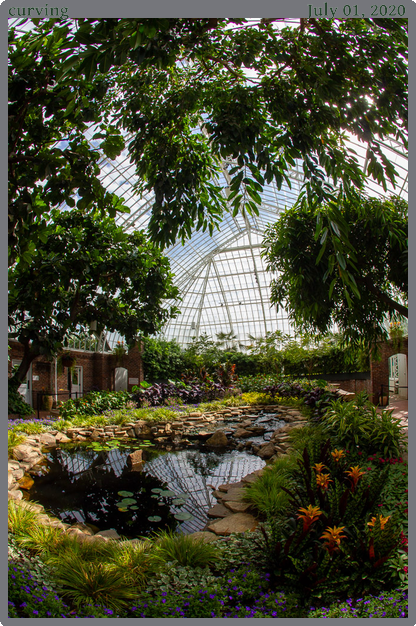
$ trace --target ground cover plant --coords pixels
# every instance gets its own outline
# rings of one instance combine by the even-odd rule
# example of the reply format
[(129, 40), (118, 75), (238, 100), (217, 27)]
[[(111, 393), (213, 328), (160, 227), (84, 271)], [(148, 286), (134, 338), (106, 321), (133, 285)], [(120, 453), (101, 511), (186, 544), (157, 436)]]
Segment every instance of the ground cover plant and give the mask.
[[(384, 448), (377, 432), (373, 432), (373, 453), (366, 455), (358, 433), (358, 448), (353, 433), (344, 448), (339, 445), (343, 436), (342, 421), (332, 420), (330, 432), (323, 417), (319, 422), (310, 419), (304, 427), (289, 432), (290, 453), (269, 464), (256, 482), (247, 486), (245, 499), (251, 503), (261, 524), (254, 533), (221, 538), (211, 544), (204, 544), (171, 531), (158, 533), (134, 543), (125, 540), (96, 545), (82, 544), (57, 529), (38, 524), (34, 513), (9, 502), (9, 589), (9, 616), (14, 617), (210, 617), (245, 618), (369, 616), (407, 617), (408, 533), (407, 506), (407, 465), (400, 456)], [(13, 445), (24, 431), (37, 432), (53, 427), (64, 429), (70, 425), (92, 423), (123, 423), (132, 419), (173, 419), (197, 408), (202, 411), (267, 402), (296, 403), (307, 414), (303, 399), (283, 395), (299, 388), (308, 392), (316, 388), (314, 383), (281, 386), (282, 395), (267, 396), (258, 390), (197, 405), (169, 405), (154, 407), (108, 409), (103, 415), (74, 415), (71, 419), (14, 421), (9, 432)], [(360, 396), (346, 411), (372, 411)], [(388, 415), (379, 422), (387, 429)], [(387, 441), (394, 451), (395, 438)]]

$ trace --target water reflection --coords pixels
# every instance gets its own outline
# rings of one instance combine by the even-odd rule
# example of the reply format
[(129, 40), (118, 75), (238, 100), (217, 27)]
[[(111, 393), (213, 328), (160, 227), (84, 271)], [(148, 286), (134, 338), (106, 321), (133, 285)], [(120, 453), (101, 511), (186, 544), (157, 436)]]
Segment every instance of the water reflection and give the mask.
[[(157, 528), (171, 527), (186, 533), (202, 530), (207, 521), (207, 512), (216, 501), (211, 491), (223, 483), (239, 481), (243, 476), (264, 466), (264, 461), (243, 451), (215, 452), (203, 452), (197, 449), (189, 449), (171, 452), (149, 449), (143, 450), (143, 463), (141, 471), (136, 471), (128, 465), (127, 460), (132, 448), (123, 448), (97, 452), (86, 447), (72, 444), (49, 452), (47, 456), (49, 464), (48, 472), (36, 478), (31, 492), (31, 498), (38, 501), (54, 514), (70, 524), (76, 521), (94, 524), (101, 529), (114, 528), (121, 534), (130, 537), (148, 534)], [(120, 511), (117, 503), (121, 500), (118, 491), (130, 491), (136, 501), (136, 510)], [(174, 504), (175, 497), (155, 497), (154, 488), (170, 490), (177, 496), (185, 493), (188, 497), (184, 504)], [(180, 512), (188, 512), (193, 518), (179, 524), (173, 515)], [(159, 522), (149, 522), (148, 517), (161, 517)]]

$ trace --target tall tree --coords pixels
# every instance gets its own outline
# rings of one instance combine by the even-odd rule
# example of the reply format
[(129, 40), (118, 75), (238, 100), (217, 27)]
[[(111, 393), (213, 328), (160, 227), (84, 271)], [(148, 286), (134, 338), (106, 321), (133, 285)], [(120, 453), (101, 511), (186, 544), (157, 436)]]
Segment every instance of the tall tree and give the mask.
[[(90, 210), (97, 206), (104, 211), (126, 210), (122, 200), (104, 189), (100, 180), (99, 147), (112, 159), (123, 149), (123, 133), (129, 133), (128, 151), (139, 177), (136, 192), (155, 192), (148, 232), (162, 247), (190, 236), (192, 227), (212, 230), (220, 225), (225, 210), (257, 212), (263, 187), (274, 179), (279, 189), (285, 180), (290, 185), (289, 169), (301, 159), (306, 183), (300, 203), (322, 203), (340, 192), (347, 195), (364, 185), (364, 174), (347, 145), (348, 132), (367, 143), (367, 174), (382, 184), (395, 180), (394, 165), (384, 156), (379, 142), (388, 135), (407, 143), (407, 19), (359, 19), (342, 20), (302, 19), (297, 25), (274, 27), (279, 20), (191, 19), (94, 19), (58, 22), (51, 20), (38, 21), (35, 29), (21, 37), (10, 31), (10, 203), (9, 208), (11, 259), (29, 259), (44, 226), (41, 216), (62, 203)], [(83, 135), (88, 125), (96, 125), (96, 145), (87, 144)]]
[[(279, 273), (271, 285), (271, 301), (278, 306), (284, 306), (292, 322), (303, 331), (325, 333), (330, 330), (334, 322), (344, 332), (347, 339), (352, 340), (366, 339), (369, 343), (386, 335), (385, 321), (389, 317), (407, 316), (408, 272), (407, 260), (408, 240), (408, 226), (407, 203), (396, 197), (384, 200), (357, 197), (355, 201), (345, 202), (340, 206), (305, 207), (301, 210), (290, 209), (284, 212), (273, 226), (269, 227), (264, 240), (264, 255), (270, 271)], [(317, 237), (317, 220), (322, 221), (322, 229)]]
[(54, 210), (46, 229), (45, 245), (36, 249), (28, 266), (18, 263), (10, 270), (9, 319), (10, 336), (15, 338), (25, 347), (24, 356), (15, 376), (16, 381), (23, 380), (32, 361), (40, 355), (55, 356), (62, 348), (64, 339), (77, 328), (88, 328), (91, 321), (96, 321), (98, 330), (118, 331), (125, 337), (128, 344), (133, 345), (140, 334), (146, 335), (156, 333), (168, 319), (175, 316), (177, 309), (164, 303), (165, 299), (175, 299), (178, 295), (169, 266), (169, 262), (142, 232), (124, 233), (109, 217), (102, 219), (98, 213), (84, 214), (79, 208), (68, 211)]

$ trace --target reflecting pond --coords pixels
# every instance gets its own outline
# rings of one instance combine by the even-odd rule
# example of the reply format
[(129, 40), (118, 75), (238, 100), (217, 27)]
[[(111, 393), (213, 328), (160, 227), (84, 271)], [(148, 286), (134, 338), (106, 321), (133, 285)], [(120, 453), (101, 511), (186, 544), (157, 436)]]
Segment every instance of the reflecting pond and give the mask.
[(137, 442), (107, 450), (93, 449), (89, 443), (64, 444), (46, 453), (47, 464), (36, 478), (29, 497), (42, 504), (46, 510), (67, 523), (81, 522), (93, 525), (102, 531), (113, 527), (119, 534), (129, 538), (148, 535), (153, 531), (163, 528), (172, 528), (188, 534), (202, 529), (208, 521), (207, 512), (217, 501), (212, 495), (212, 489), (224, 483), (238, 481), (246, 475), (265, 466), (265, 461), (245, 451), (205, 451), (196, 447), (169, 452), (151, 447), (142, 450), (143, 463), (137, 466), (128, 464), (129, 454), (137, 449)]

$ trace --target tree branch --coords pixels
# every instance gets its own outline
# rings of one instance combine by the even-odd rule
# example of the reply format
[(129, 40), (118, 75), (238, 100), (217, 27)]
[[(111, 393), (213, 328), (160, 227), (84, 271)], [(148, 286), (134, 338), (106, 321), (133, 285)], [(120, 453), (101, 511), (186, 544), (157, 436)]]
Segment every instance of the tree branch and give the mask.
[(379, 300), (383, 302), (396, 311), (401, 315), (407, 318), (408, 316), (408, 308), (392, 299), (385, 293), (374, 284), (369, 276), (363, 276), (359, 277), (356, 277), (356, 282), (363, 285), (367, 288), (369, 292), (376, 296)]

